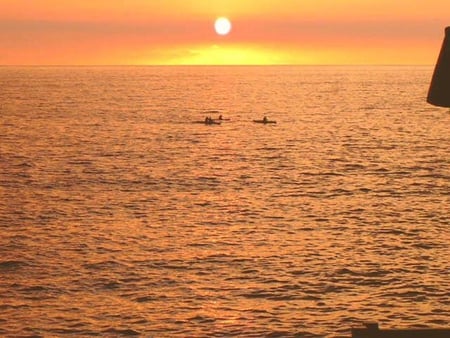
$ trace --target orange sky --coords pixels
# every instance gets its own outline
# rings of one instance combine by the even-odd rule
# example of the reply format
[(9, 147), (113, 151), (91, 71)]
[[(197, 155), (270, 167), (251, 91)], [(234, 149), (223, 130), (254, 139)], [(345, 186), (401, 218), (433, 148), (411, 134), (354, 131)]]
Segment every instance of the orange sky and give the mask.
[[(70, 64), (74, 65), (147, 64), (434, 64), (442, 42), (445, 27), (450, 25), (450, 0), (279, 0), (126, 0), (0, 0), (0, 65), (53, 65)], [(229, 35), (221, 36), (216, 34), (213, 27), (214, 21), (219, 16), (226, 16), (232, 21), (233, 29)]]

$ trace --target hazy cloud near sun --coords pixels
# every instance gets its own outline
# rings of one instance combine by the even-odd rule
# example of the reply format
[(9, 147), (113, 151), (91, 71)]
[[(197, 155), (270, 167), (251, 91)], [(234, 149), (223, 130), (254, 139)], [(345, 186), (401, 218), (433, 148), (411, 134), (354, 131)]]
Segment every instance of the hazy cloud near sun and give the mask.
[[(334, 39), (371, 38), (391, 40), (396, 39), (419, 40), (429, 39), (436, 35), (436, 24), (432, 22), (401, 22), (389, 20), (382, 20), (364, 21), (355, 19), (350, 21), (328, 20), (324, 21), (303, 19), (297, 20), (278, 20), (270, 18), (255, 20), (234, 20), (233, 25), (233, 35), (230, 39), (249, 41), (296, 41), (320, 39)], [(22, 34), (38, 37), (49, 34), (69, 37), (73, 35), (86, 34), (86, 38), (106, 37), (114, 35), (118, 37), (125, 37), (147, 41), (155, 41), (170, 43), (167, 39), (183, 39), (210, 38), (214, 36), (212, 28), (212, 21), (186, 20), (171, 22), (158, 19), (151, 19), (146, 22), (82, 21), (12, 21), (0, 21), (0, 30), (5, 34), (19, 34), (19, 41)], [(445, 24), (440, 23), (439, 28)]]

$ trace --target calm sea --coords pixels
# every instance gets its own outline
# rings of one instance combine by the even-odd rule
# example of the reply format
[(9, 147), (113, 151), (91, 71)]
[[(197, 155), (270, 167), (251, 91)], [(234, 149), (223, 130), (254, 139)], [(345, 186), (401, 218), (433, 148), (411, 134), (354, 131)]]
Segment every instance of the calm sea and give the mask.
[[(428, 105), (425, 100), (433, 67), (0, 67), (0, 335), (5, 337), (120, 336), (171, 337), (349, 337), (351, 327), (366, 321), (378, 321), (383, 328), (450, 326), (450, 111)], [(222, 114), (225, 119), (220, 126), (192, 123)], [(253, 123), (265, 115), (278, 124)]]

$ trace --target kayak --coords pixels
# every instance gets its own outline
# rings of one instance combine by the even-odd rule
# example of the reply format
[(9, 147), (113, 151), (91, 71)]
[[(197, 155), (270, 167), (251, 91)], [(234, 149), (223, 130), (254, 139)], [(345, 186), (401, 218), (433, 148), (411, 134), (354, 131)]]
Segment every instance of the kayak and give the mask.
[(193, 121), (192, 123), (198, 124), (211, 125), (220, 125), (221, 123), (221, 122), (213, 120), (211, 121), (207, 121), (209, 122), (203, 121)]
[(278, 122), (271, 120), (254, 120), (252, 121), (256, 123), (269, 124), (275, 124)]

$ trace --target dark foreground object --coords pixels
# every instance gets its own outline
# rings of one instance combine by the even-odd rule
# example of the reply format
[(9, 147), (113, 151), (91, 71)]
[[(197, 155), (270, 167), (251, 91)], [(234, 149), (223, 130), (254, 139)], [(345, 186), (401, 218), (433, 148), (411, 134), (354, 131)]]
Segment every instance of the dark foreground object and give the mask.
[(427, 98), (427, 102), (434, 105), (444, 107), (450, 107), (450, 27), (446, 27), (444, 40), (441, 49), (434, 71)]
[(369, 323), (371, 324), (366, 324), (366, 328), (352, 328), (352, 338), (450, 338), (450, 329), (394, 329), (384, 330), (380, 330), (377, 323)]

